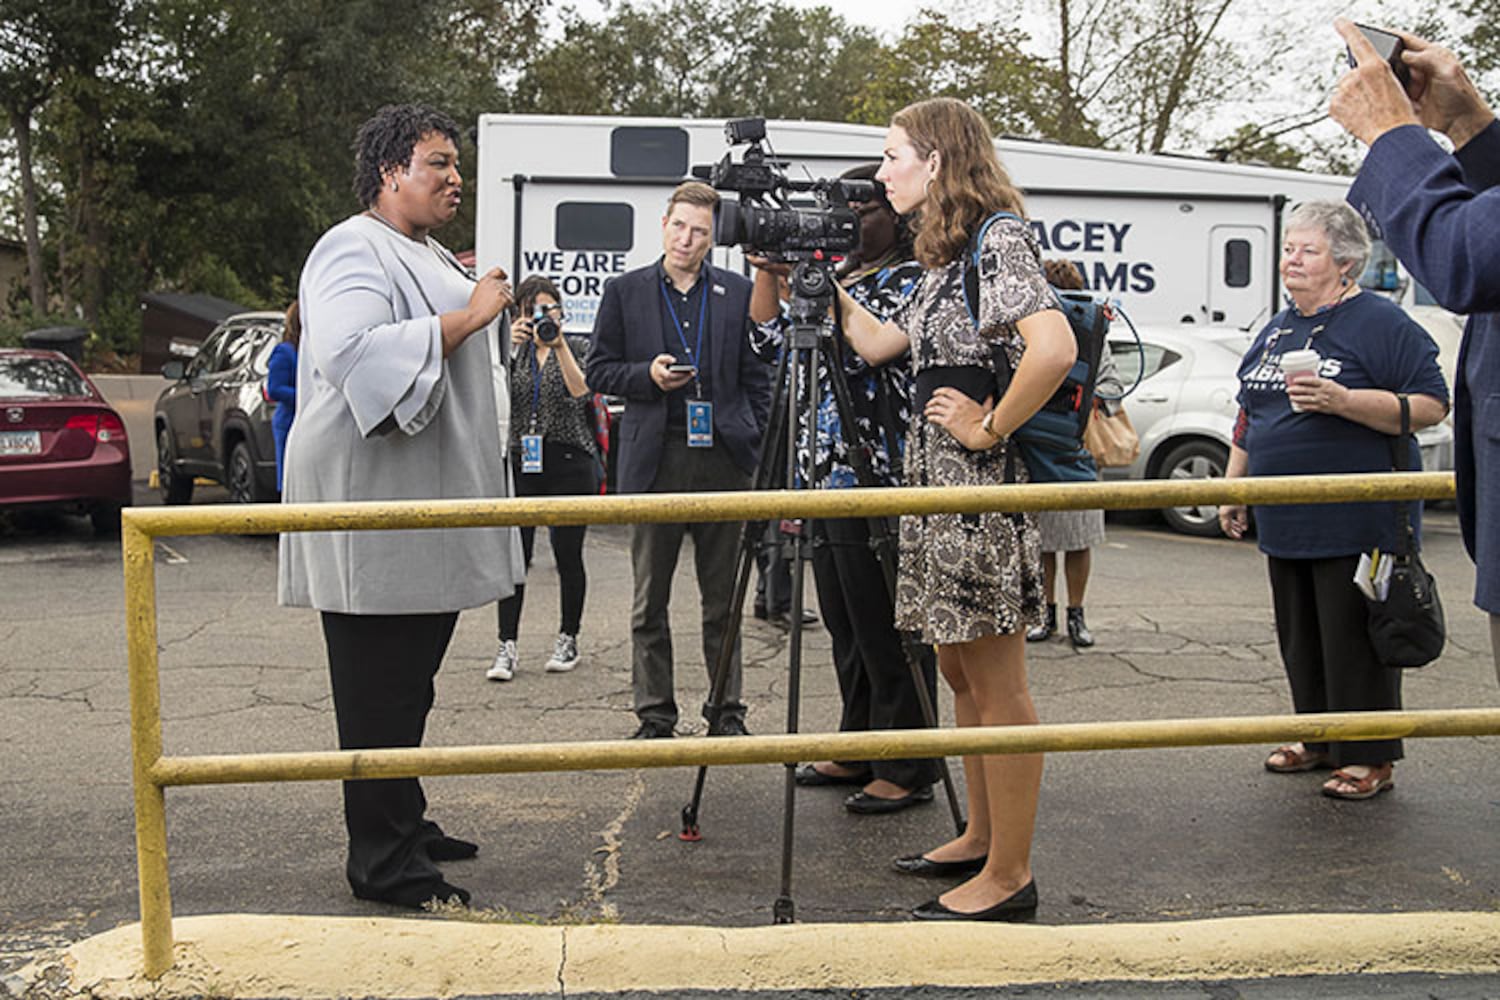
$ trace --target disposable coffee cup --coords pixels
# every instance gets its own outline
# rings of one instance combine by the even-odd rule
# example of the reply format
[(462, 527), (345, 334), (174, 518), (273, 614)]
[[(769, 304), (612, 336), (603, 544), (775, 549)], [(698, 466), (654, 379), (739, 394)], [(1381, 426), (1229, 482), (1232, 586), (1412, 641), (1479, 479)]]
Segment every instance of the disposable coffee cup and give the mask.
[[(1300, 349), (1286, 352), (1280, 356), (1280, 366), (1286, 384), (1288, 388), (1299, 375), (1315, 375), (1321, 360), (1318, 353), (1311, 349)], [(1294, 401), (1290, 406), (1294, 412), (1301, 412), (1301, 408)]]

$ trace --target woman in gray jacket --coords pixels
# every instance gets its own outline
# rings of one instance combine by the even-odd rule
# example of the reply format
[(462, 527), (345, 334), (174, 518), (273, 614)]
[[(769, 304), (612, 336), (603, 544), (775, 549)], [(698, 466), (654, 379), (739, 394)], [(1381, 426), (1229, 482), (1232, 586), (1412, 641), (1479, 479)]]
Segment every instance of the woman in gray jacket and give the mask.
[[(447, 116), (420, 105), (386, 106), (360, 128), (356, 141), (355, 192), (366, 210), (332, 227), (315, 245), (304, 266), (299, 292), (304, 327), (298, 361), (299, 409), (286, 449), (284, 501), (295, 502), (499, 497), (507, 495), (504, 380), (492, 376), (505, 357), (496, 320), (512, 300), (505, 274), (496, 268), (476, 279), (428, 233), (451, 219), (459, 206), (458, 126)], [(321, 613), (341, 748), (417, 747), (434, 697), (433, 681), (461, 610), (509, 596), (522, 576), (515, 528), (287, 533), (281, 536), (280, 603), (315, 608)], [(356, 897), (417, 908), (432, 899), (469, 901), (469, 893), (447, 883), (433, 862), (473, 856), (476, 845), (447, 836), (424, 816), (426, 801), (417, 779), (345, 782), (343, 791), (349, 843), (347, 875)]]

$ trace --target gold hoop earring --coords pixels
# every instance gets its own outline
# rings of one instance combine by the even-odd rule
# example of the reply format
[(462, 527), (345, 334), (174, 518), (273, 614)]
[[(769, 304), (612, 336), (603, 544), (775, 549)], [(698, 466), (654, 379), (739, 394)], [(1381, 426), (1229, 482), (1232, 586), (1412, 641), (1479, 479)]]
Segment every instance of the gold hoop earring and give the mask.
[(930, 195), (930, 190), (935, 179), (933, 176), (926, 179), (924, 186), (924, 199)]

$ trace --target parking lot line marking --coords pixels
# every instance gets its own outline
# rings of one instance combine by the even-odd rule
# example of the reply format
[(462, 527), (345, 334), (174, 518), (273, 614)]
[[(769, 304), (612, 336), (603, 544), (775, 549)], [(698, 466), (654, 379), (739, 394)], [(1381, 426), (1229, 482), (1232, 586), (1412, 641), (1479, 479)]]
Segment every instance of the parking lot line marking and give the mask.
[(162, 561), (167, 564), (176, 565), (189, 563), (189, 559), (166, 544), (158, 540), (155, 545), (162, 555)]

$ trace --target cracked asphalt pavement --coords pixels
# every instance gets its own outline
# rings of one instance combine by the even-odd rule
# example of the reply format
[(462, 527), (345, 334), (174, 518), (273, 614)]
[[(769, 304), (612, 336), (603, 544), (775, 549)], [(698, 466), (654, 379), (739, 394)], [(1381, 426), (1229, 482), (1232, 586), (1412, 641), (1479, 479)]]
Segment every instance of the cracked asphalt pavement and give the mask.
[[(1500, 738), (1409, 741), (1394, 793), (1366, 803), (1335, 802), (1318, 794), (1319, 775), (1270, 775), (1260, 766), (1270, 747), (1244, 746), (1055, 754), (1047, 760), (1034, 854), (1043, 923), (1150, 921), (1292, 912), (1490, 911), (1500, 907)], [(118, 542), (93, 540), (82, 519), (0, 520), (0, 974), (46, 949), (137, 919), (121, 569)], [(768, 924), (780, 884), (784, 769), (769, 765), (709, 771), (697, 845), (676, 838), (695, 774), (687, 769), (426, 779), (431, 814), (452, 833), (481, 843), (479, 858), (448, 866), (448, 878), (515, 919), (749, 926)], [(1291, 711), (1273, 632), (1263, 557), (1249, 544), (1187, 538), (1135, 516), (1110, 522), (1109, 541), (1096, 552), (1087, 608), (1098, 646), (1076, 653), (1063, 640), (1029, 647), (1032, 687), (1043, 720), (1057, 722), (1277, 714)], [(170, 754), (332, 749), (336, 739), (316, 615), (275, 605), (275, 540), (256, 536), (164, 539), (157, 566), (165, 745)], [(546, 541), (538, 540), (514, 682), (486, 682), (496, 623), (491, 607), (463, 614), (441, 675), (426, 743), (452, 745), (620, 738), (632, 732), (628, 624), (630, 593), (626, 528), (594, 528), (588, 538), (590, 588), (577, 670), (545, 674), (557, 613), (556, 577)], [(350, 895), (342, 873), (344, 838), (337, 785), (318, 782), (172, 789), (167, 793), (173, 904), (178, 916), (230, 912), (347, 915), (389, 914)], [(944, 800), (887, 817), (854, 817), (841, 808), (841, 789), (799, 790), (792, 893), (801, 921), (897, 921), (939, 887), (891, 873), (889, 859), (939, 843), (952, 829)], [(1473, 578), (1451, 510), (1429, 511), (1425, 556), (1439, 579), (1449, 617), (1450, 645), (1439, 663), (1407, 675), (1408, 708), (1482, 707), (1498, 703), (1486, 621), (1470, 604)], [(744, 630), (745, 692), (754, 733), (786, 727), (787, 637), (748, 617)], [(685, 552), (672, 605), (684, 733), (704, 728), (692, 715), (708, 684), (697, 655), (696, 592)], [(804, 733), (836, 729), (839, 703), (825, 631), (806, 633), (800, 726)]]

